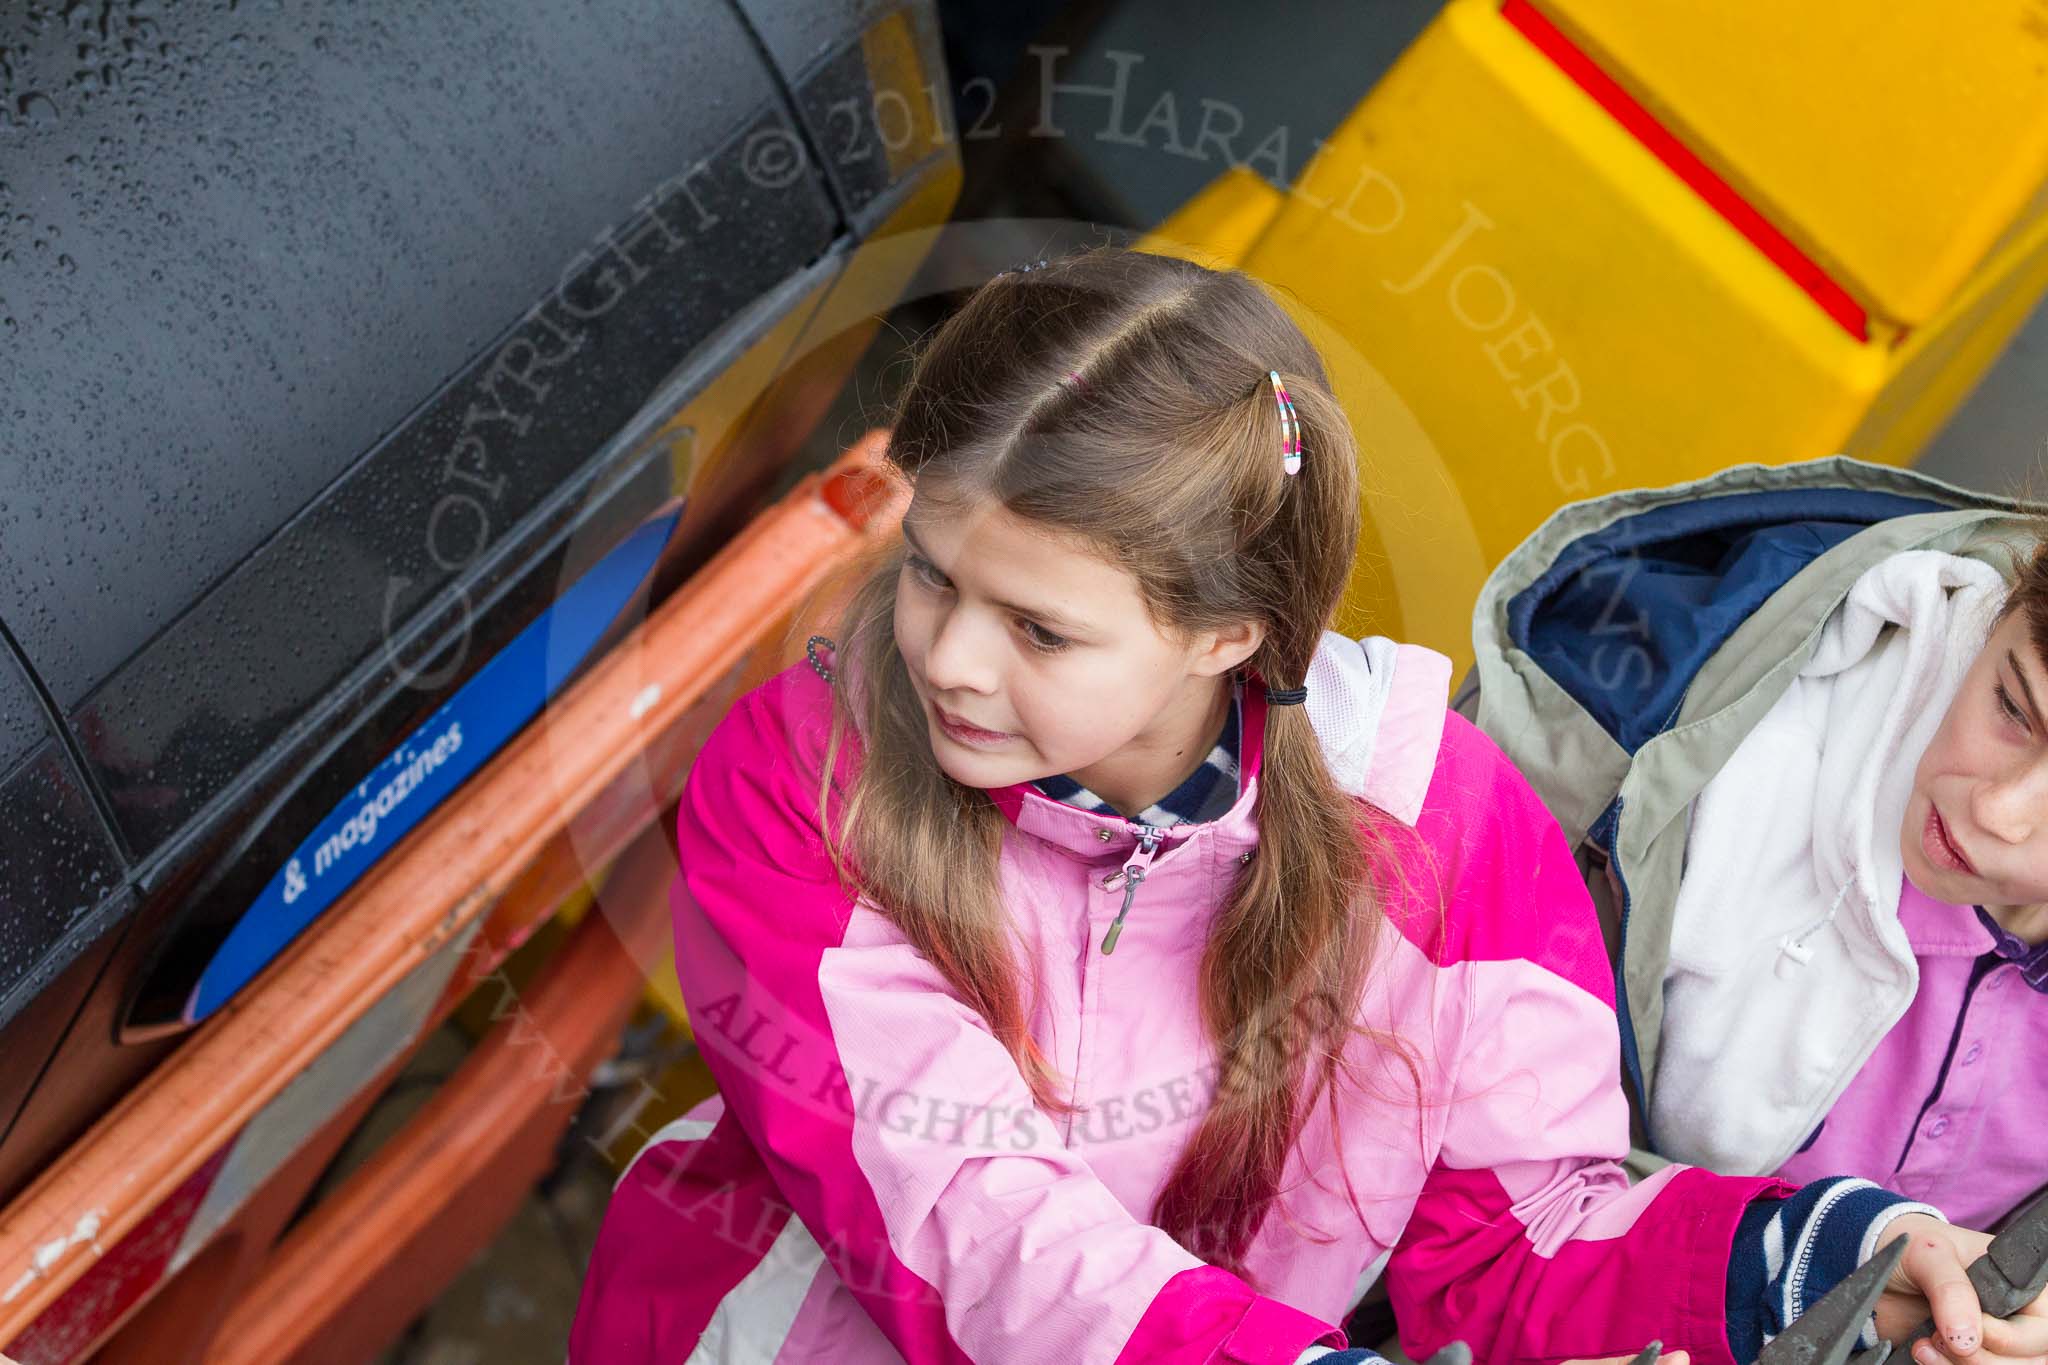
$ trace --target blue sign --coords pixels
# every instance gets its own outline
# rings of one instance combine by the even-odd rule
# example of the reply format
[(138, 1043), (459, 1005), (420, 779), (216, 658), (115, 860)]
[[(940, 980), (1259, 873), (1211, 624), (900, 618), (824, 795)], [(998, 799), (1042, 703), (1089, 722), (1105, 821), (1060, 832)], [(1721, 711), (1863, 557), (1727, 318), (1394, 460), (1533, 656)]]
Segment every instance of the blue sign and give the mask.
[(559, 689), (640, 589), (679, 520), (680, 507), (645, 522), (575, 582), (418, 727), (316, 826), (236, 924), (208, 964), (184, 1010), (187, 1023), (205, 1019), (235, 994), (364, 873), (515, 735)]

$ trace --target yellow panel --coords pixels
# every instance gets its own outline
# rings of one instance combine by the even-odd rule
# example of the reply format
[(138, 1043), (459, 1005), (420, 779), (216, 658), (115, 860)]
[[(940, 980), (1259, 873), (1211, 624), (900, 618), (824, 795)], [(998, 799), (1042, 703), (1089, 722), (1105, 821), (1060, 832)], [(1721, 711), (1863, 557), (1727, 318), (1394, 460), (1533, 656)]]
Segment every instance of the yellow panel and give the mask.
[(1942, 311), (1996, 241), (2038, 210), (2037, 196), (2048, 175), (2048, 4), (2040, 0), (1974, 0), (1967, 4), (1872, 4), (1863, 0), (1537, 0), (1541, 9), (1711, 165), (1869, 306), (1908, 324), (1922, 324)]
[(872, 122), (885, 151), (892, 178), (903, 176), (915, 163), (938, 149), (945, 134), (936, 102), (947, 97), (943, 88), (935, 86), (919, 59), (916, 38), (905, 9), (886, 15), (863, 32), (861, 41), (873, 99)]
[(2048, 218), (2036, 219), (2027, 232), (2001, 248), (1936, 322), (1909, 335), (1894, 362), (1898, 371), (1845, 447), (1845, 453), (1886, 463), (1909, 463), (1978, 381), (2048, 288)]
[(691, 1036), (687, 1007), (682, 998), (680, 985), (675, 970), (673, 946), (664, 954), (661, 964), (649, 973), (643, 997), (644, 1002), (658, 1011), (685, 1037)]
[(1137, 249), (1186, 259), (1214, 268), (1234, 267), (1241, 262), (1286, 203), (1287, 196), (1254, 171), (1235, 165), (1222, 173), (1139, 242)]
[(1488, 0), (1455, 0), (1327, 143), (1243, 266), (1322, 315), (1326, 355), (1365, 452), (1370, 511), (1386, 563), (1364, 566), (1347, 607), (1347, 621), (1397, 625), (1407, 637), (1468, 660), (1470, 608), (1484, 572), (1561, 503), (1622, 488), (1669, 483), (1747, 460), (1789, 461), (1835, 453), (1878, 391), (1890, 353), (1856, 342), (1504, 21)]

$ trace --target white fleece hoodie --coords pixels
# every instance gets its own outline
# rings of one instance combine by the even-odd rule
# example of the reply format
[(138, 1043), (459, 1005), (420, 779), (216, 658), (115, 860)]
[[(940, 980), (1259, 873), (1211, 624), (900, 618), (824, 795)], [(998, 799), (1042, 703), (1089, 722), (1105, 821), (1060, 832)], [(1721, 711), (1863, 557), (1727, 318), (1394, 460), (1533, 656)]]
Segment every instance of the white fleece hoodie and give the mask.
[(1731, 1173), (1774, 1172), (1819, 1124), (1914, 997), (1919, 973), (1898, 916), (1903, 869), (1899, 834), (1914, 772), (2004, 600), (2008, 585), (1989, 564), (1937, 552), (1911, 550), (1872, 566), (1828, 620), (1813, 657), (1694, 802), (1665, 980), (1665, 1017), (1651, 1108), (1651, 1138), (1667, 1157)]

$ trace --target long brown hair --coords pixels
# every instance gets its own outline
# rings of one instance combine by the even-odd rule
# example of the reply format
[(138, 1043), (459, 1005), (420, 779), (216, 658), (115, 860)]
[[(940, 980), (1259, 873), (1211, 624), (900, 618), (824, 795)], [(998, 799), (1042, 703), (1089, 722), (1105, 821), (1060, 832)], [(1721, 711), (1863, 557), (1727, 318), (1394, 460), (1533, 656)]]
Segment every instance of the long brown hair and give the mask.
[[(1250, 277), (1162, 256), (1102, 248), (989, 280), (919, 349), (894, 413), (889, 456), (924, 498), (989, 497), (1018, 517), (1074, 537), (1133, 576), (1159, 628), (1188, 635), (1249, 620), (1264, 625), (1263, 641), (1245, 666), (1273, 687), (1299, 686), (1349, 576), (1360, 526), (1355, 442), (1314, 346)], [(1371, 813), (1336, 787), (1302, 706), (1268, 709), (1259, 790), (1260, 844), (1210, 928), (1201, 967), (1199, 1006), (1220, 1067), (1212, 1101), (1158, 1197), (1152, 1220), (1203, 1258), (1241, 1272), (1243, 1251), (1275, 1199), (1284, 1160), (1354, 1031), (1381, 908), (1370, 878)], [(984, 792), (959, 785), (939, 768), (892, 632), (901, 545), (854, 593), (839, 629), (841, 672), (825, 774), (852, 730), (865, 753), (836, 820), (834, 858), (850, 888), (866, 895), (938, 969), (1012, 1054), (1043, 1110), (1073, 1112), (1028, 1026), (1028, 1003), (994, 873), (1006, 821)], [(1279, 371), (1299, 418), (1306, 461), (1288, 477), (1269, 370)]]

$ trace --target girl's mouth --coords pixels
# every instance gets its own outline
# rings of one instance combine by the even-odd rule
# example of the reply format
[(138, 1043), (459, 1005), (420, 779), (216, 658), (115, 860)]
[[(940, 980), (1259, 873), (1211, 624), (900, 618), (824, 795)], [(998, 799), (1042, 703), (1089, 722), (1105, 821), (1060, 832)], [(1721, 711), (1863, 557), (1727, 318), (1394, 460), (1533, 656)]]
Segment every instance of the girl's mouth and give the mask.
[(1973, 876), (1977, 875), (1976, 870), (1955, 842), (1939, 812), (1930, 804), (1929, 816), (1923, 830), (1923, 850), (1934, 865)]
[(971, 725), (951, 715), (934, 703), (933, 709), (942, 730), (953, 740), (964, 745), (980, 748), (998, 747), (1015, 737), (1011, 734), (986, 730)]

